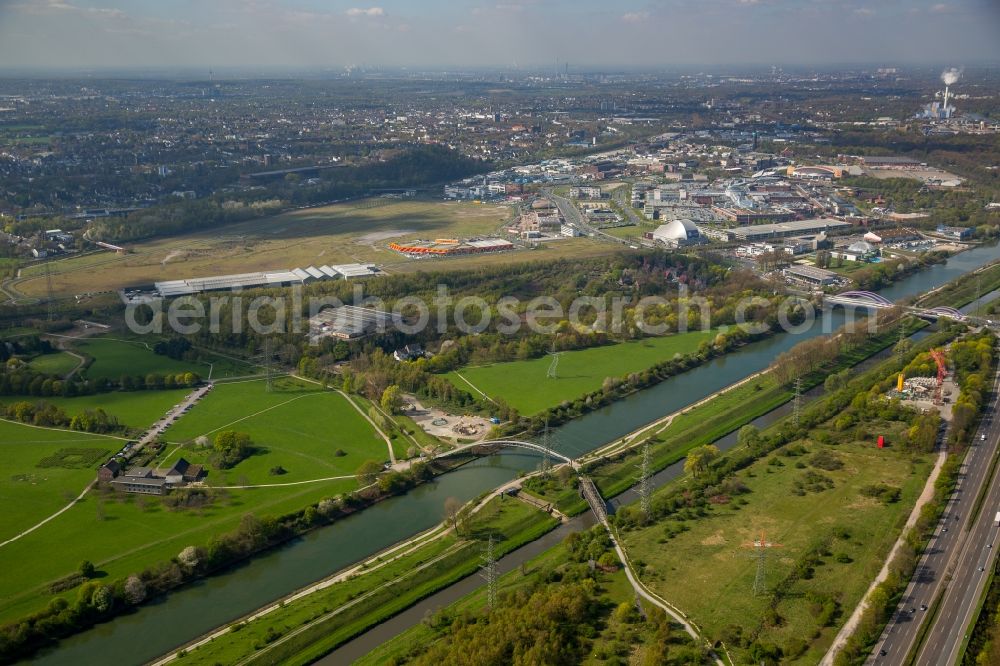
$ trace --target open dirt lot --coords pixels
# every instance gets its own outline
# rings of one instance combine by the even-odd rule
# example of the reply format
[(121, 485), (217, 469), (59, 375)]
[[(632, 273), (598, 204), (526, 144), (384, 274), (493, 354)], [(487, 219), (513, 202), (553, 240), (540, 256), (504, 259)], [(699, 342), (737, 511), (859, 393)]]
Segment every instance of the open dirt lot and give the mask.
[[(123, 256), (101, 253), (51, 263), (53, 291), (62, 295), (113, 290), (126, 286), (150, 284), (154, 281), (268, 270), (280, 270), (311, 265), (362, 262), (378, 263), (392, 272), (414, 262), (385, 247), (393, 238), (412, 238), (465, 237), (491, 234), (508, 219), (510, 208), (500, 205), (424, 200), (404, 200), (371, 207), (354, 202), (296, 211), (199, 232), (129, 244), (130, 253)], [(45, 293), (45, 278), (41, 266), (25, 269), (24, 278), (15, 285), (19, 292), (36, 296)]]
[(469, 440), (481, 440), (489, 432), (491, 425), (487, 419), (473, 415), (457, 416), (438, 409), (425, 407), (414, 396), (404, 396), (404, 414), (409, 417), (426, 432), (436, 437), (454, 441), (458, 439)]

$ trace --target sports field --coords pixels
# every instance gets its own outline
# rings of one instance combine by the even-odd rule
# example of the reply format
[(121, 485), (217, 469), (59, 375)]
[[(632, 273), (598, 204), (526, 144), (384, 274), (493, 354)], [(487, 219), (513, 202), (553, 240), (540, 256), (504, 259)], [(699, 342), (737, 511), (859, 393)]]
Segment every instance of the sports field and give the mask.
[[(833, 446), (807, 440), (789, 446), (803, 445), (806, 452), (796, 456), (771, 455), (737, 476), (750, 490), (727, 504), (714, 505), (706, 516), (687, 521), (669, 520), (622, 535), (629, 557), (646, 565), (641, 574), (643, 581), (699, 624), (711, 641), (720, 638), (731, 626), (741, 626), (747, 634), (761, 625), (760, 641), (784, 647), (786, 652), (804, 651), (787, 663), (816, 664), (842, 623), (875, 577), (925, 481), (930, 468), (928, 458), (914, 458), (894, 449), (877, 450), (872, 442), (845, 441)], [(825, 539), (829, 543), (810, 577), (800, 577), (776, 606), (778, 620), (764, 620), (775, 586), (793, 572), (795, 564), (816, 544)], [(748, 547), (762, 532), (775, 546), (765, 568), (767, 593), (754, 596), (753, 588), (757, 565)], [(900, 500), (886, 504), (859, 491), (879, 483), (900, 488)], [(833, 470), (814, 465), (812, 456), (821, 450), (834, 454), (844, 466)], [(824, 602), (840, 611), (827, 627), (820, 618)], [(888, 434), (890, 443), (902, 428), (902, 424), (881, 424), (876, 431)], [(808, 476), (819, 474), (830, 481), (809, 487)], [(809, 644), (789, 649), (801, 637)], [(850, 438), (841, 433), (832, 433), (844, 441)]]
[(103, 436), (38, 428), (0, 420), (0, 505), (6, 508), (0, 515), (0, 543), (8, 539), (60, 509), (76, 496), (95, 478), (96, 460), (103, 461), (107, 456), (120, 449), (124, 442)]
[(559, 358), (555, 379), (546, 377), (553, 357), (547, 355), (540, 358), (464, 368), (446, 375), (458, 387), (476, 394), (479, 390), (491, 397), (501, 397), (524, 415), (530, 415), (601, 388), (606, 377), (621, 377), (629, 373), (641, 371), (660, 361), (668, 360), (676, 354), (685, 355), (696, 351), (703, 340), (715, 340), (718, 330), (690, 332), (562, 353)]
[[(385, 247), (393, 240), (410, 239), (458, 238), (492, 233), (508, 218), (509, 208), (497, 205), (433, 200), (376, 200), (376, 207), (364, 202), (352, 202), (296, 211), (189, 234), (125, 244), (131, 252), (126, 255), (99, 253), (50, 263), (53, 289), (56, 294), (74, 294), (118, 289), (123, 286), (150, 284), (155, 281), (265, 270), (277, 270), (314, 265), (359, 262), (373, 262), (385, 265), (404, 264), (411, 261)], [(43, 295), (47, 287), (41, 267), (30, 267), (22, 274), (30, 278), (17, 283), (16, 289), (30, 295)]]
[(104, 337), (82, 339), (73, 343), (74, 351), (94, 357), (94, 361), (84, 372), (88, 379), (107, 379), (116, 380), (123, 375), (170, 374), (192, 372), (204, 379), (210, 378), (217, 379), (247, 375), (252, 373), (251, 367), (247, 364), (206, 353), (212, 360), (211, 364), (176, 360), (153, 352), (152, 347), (157, 340), (152, 338), (147, 340)]
[[(212, 486), (286, 483), (338, 476), (351, 476), (362, 463), (370, 459), (380, 462), (389, 458), (387, 445), (362, 415), (340, 394), (284, 377), (275, 381), (272, 392), (266, 392), (264, 382), (259, 380), (219, 384), (187, 414), (165, 432), (163, 438), (172, 443), (158, 464), (170, 463), (180, 456), (197, 463), (206, 462), (211, 452), (210, 447), (197, 444), (198, 438), (203, 437), (210, 443), (219, 431), (232, 430), (249, 433), (258, 451), (228, 471), (211, 470), (208, 481)], [(281, 466), (287, 473), (272, 476), (270, 469)], [(345, 455), (336, 455), (338, 448)], [(176, 443), (187, 443), (182, 448)]]

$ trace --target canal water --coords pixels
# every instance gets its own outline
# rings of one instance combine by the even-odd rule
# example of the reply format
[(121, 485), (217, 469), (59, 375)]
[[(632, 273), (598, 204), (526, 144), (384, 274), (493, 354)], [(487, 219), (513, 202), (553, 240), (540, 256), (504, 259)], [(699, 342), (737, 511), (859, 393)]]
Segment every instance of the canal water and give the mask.
[[(537, 466), (537, 457), (510, 451), (472, 462), (402, 496), (391, 498), (337, 523), (304, 536), (224, 573), (192, 584), (138, 610), (63, 641), (35, 657), (33, 663), (70, 666), (102, 662), (112, 655), (117, 664), (145, 664), (212, 629), (229, 623), (285, 595), (332, 574), (441, 522), (445, 498), (453, 497), (465, 502)], [(553, 447), (572, 457), (594, 449), (663, 416), (680, 409), (768, 366), (776, 356), (804, 340), (836, 329), (845, 321), (842, 309), (820, 318), (807, 332), (779, 335), (750, 345), (564, 425), (552, 432)], [(879, 292), (893, 301), (925, 292), (1000, 257), (1000, 244), (966, 251), (943, 263), (898, 281)], [(671, 472), (665, 469), (657, 480), (663, 482)], [(778, 418), (780, 411), (764, 418)]]

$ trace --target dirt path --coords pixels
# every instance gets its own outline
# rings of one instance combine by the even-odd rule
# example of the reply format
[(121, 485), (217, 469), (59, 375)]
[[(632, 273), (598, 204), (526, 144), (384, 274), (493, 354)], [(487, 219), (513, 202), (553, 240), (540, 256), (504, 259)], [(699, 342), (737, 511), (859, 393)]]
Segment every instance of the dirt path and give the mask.
[(924, 506), (933, 499), (935, 488), (935, 482), (946, 459), (946, 451), (941, 451), (938, 456), (921, 494), (918, 498), (898, 538), (887, 556), (881, 569), (848, 619), (839, 631), (825, 656), (820, 662), (820, 666), (832, 666), (837, 653), (842, 650), (848, 639), (855, 631), (865, 610), (868, 606), (869, 600), (875, 588), (888, 577), (891, 564), (903, 545), (907, 533), (916, 523)]

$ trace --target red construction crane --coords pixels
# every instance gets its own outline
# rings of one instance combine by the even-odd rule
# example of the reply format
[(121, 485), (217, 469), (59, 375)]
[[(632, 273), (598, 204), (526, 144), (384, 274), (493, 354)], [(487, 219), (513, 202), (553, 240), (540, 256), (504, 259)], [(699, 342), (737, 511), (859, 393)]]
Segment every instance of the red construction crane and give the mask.
[(942, 391), (943, 381), (947, 373), (946, 360), (944, 352), (939, 349), (933, 349), (929, 352), (937, 365), (937, 383), (934, 396), (934, 403), (938, 405), (942, 404)]

